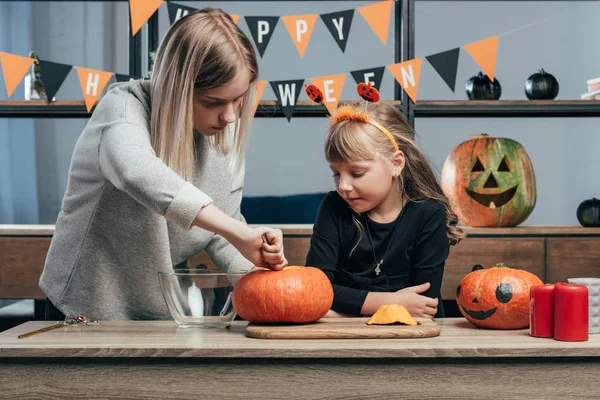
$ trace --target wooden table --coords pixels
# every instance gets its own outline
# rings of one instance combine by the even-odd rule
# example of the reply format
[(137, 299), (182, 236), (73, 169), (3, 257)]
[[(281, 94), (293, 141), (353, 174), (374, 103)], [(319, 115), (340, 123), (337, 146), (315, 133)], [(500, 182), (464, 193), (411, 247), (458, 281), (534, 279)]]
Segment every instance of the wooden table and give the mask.
[(10, 398), (67, 397), (65, 393), (73, 393), (74, 398), (125, 398), (293, 399), (379, 399), (383, 398), (456, 399), (503, 399), (598, 398), (600, 367), (600, 335), (591, 335), (588, 342), (561, 342), (530, 337), (527, 330), (497, 331), (476, 329), (462, 318), (438, 320), (442, 328), (440, 337), (420, 339), (265, 340), (248, 338), (244, 335), (246, 323), (235, 321), (231, 329), (184, 329), (169, 321), (101, 321), (98, 326), (70, 326), (22, 339), (17, 335), (48, 325), (42, 321), (29, 322), (0, 334), (0, 397)]

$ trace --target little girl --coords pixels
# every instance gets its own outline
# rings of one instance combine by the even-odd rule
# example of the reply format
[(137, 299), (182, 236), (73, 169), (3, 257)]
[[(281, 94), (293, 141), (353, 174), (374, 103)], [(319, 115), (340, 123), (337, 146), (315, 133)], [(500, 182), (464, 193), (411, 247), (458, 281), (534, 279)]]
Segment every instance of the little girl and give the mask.
[(331, 118), (331, 125), (325, 143), (325, 155), (332, 171), (337, 191), (329, 192), (322, 201), (314, 226), (306, 265), (317, 267), (325, 272), (333, 284), (334, 298), (332, 309), (328, 316), (347, 314), (356, 316), (373, 314), (381, 305), (393, 303), (404, 305), (412, 316), (430, 318), (444, 316), (440, 292), (445, 262), (451, 245), (457, 244), (464, 234), (456, 225), (459, 220), (450, 207), (425, 156), (415, 143), (413, 130), (401, 113), (391, 105), (380, 103), (361, 103), (341, 107)]

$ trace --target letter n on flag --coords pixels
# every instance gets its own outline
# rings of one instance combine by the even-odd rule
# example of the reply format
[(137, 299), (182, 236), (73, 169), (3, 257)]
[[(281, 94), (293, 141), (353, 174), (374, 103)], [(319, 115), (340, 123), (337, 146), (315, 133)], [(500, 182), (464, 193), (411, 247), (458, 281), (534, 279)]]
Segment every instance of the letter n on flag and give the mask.
[(387, 66), (390, 71), (396, 80), (414, 103), (416, 103), (420, 76), (420, 72), (422, 64), (422, 58), (417, 58)]
[(324, 103), (331, 116), (336, 112), (344, 85), (345, 79), (347, 74), (339, 74), (337, 75), (325, 76), (310, 78), (311, 82), (319, 88), (323, 94), (324, 98)]
[(96, 101), (113, 74), (112, 72), (103, 71), (77, 67), (77, 69), (87, 111), (90, 112)]

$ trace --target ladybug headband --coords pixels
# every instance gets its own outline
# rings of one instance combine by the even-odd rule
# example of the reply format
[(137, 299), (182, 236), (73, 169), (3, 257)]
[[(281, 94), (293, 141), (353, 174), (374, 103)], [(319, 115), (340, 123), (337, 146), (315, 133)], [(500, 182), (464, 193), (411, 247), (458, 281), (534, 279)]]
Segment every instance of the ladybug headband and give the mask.
[[(400, 150), (396, 141), (389, 131), (379, 123), (371, 118), (366, 114), (366, 110), (360, 111), (355, 110), (352, 106), (340, 106), (331, 119), (330, 124), (333, 125), (345, 120), (350, 121), (356, 121), (366, 123), (375, 127), (383, 133), (390, 140), (396, 152)], [(365, 110), (367, 102), (371, 102), (374, 103), (379, 101), (380, 97), (378, 90), (374, 87), (373, 87), (371, 82), (358, 84), (357, 91), (359, 95), (365, 101)], [(315, 84), (307, 85), (305, 84), (306, 89), (305, 90), (308, 97), (317, 104), (323, 104), (324, 97), (320, 89)]]

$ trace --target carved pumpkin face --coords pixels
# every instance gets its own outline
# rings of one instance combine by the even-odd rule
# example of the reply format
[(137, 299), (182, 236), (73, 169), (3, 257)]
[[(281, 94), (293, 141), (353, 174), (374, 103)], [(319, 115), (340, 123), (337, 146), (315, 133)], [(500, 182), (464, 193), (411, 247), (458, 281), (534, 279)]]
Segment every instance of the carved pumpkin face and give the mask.
[(324, 98), (322, 93), (320, 89), (315, 85), (313, 84), (309, 85), (305, 84), (305, 91), (307, 95), (310, 99), (316, 103), (320, 104), (322, 103)]
[(529, 315), (530, 287), (543, 284), (539, 278), (528, 271), (509, 268), (502, 264), (498, 264), (491, 268), (475, 270), (464, 277), (457, 288), (456, 300), (460, 310), (464, 317), (475, 326), (483, 328), (502, 329), (521, 329), (529, 326)]
[(371, 82), (365, 83), (364, 82), (357, 85), (357, 92), (361, 98), (369, 102), (373, 102), (374, 103), (380, 101), (380, 95), (377, 89), (373, 87)]
[(490, 137), (486, 135), (476, 135), (470, 140), (464, 142), (455, 147), (446, 160), (442, 170), (442, 189), (450, 201), (461, 222), (467, 225), (485, 227), (514, 226), (523, 222), (532, 212), (536, 202), (536, 185), (534, 171), (529, 156), (519, 143), (511, 139)]

